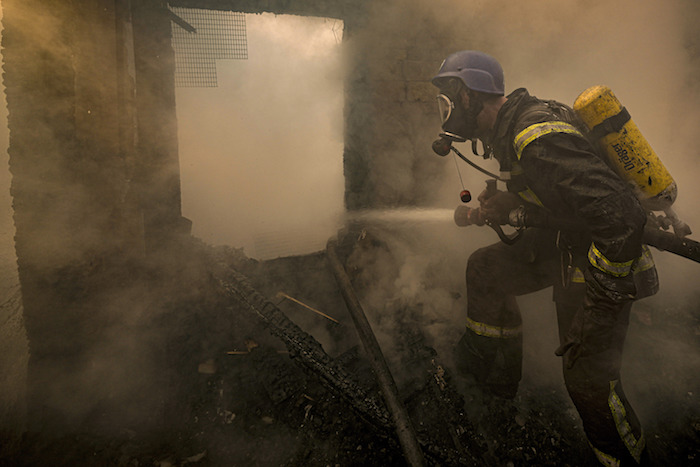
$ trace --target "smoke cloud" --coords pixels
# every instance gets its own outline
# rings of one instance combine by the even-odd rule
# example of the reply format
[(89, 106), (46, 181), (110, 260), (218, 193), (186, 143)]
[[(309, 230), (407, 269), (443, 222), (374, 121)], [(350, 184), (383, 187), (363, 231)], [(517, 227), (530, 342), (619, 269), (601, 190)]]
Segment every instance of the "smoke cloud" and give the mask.
[(337, 230), (342, 212), (344, 187), (342, 169), (343, 135), (343, 80), (340, 54), (343, 29), (342, 21), (318, 18), (264, 14), (246, 16), (249, 60), (218, 61), (218, 88), (201, 89), (181, 88), (177, 90), (182, 182), (183, 214), (194, 221), (193, 233), (212, 244), (228, 244), (243, 248), (248, 256), (262, 259), (322, 250), (327, 239)]

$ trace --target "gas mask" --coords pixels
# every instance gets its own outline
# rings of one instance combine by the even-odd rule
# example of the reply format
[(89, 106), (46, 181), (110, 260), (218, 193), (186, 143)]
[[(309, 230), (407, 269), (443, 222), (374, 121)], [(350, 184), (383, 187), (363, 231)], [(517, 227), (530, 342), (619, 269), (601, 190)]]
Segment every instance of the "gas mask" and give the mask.
[[(441, 119), (443, 132), (440, 136), (447, 139), (457, 142), (464, 142), (467, 140), (475, 140), (478, 127), (477, 120), (477, 116), (483, 109), (483, 103), (476, 93), (465, 87), (459, 80), (454, 79), (447, 82), (445, 86), (441, 88), (441, 92), (437, 98), (439, 111)], [(468, 108), (464, 107), (460, 93), (464, 88), (468, 94), (470, 104)]]

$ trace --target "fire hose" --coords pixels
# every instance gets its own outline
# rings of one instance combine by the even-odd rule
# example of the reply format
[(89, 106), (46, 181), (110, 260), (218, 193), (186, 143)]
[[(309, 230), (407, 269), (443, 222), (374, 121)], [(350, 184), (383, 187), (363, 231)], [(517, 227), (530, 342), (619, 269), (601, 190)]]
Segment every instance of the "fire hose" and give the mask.
[[(516, 229), (515, 233), (509, 235), (504, 233), (503, 229), (498, 225), (491, 223), (482, 216), (479, 208), (471, 208), (467, 206), (458, 206), (454, 213), (454, 221), (458, 226), (479, 225), (487, 225), (493, 229), (504, 243), (511, 244), (515, 243), (519, 238), (520, 231), (527, 227), (531, 227), (567, 231), (576, 231), (587, 230), (583, 222), (573, 219), (564, 219), (553, 216), (543, 209), (529, 206), (527, 207), (521, 206), (510, 212), (508, 224)], [(644, 230), (643, 237), (643, 242), (660, 250), (667, 251), (700, 263), (700, 242), (679, 236), (651, 225), (647, 225)]]

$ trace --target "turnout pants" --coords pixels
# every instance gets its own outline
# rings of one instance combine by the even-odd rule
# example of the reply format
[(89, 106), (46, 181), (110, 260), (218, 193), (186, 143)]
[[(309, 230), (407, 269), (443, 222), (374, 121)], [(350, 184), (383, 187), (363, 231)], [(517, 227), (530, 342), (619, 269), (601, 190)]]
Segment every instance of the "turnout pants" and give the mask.
[[(456, 360), (459, 371), (470, 375), (486, 390), (500, 397), (514, 398), (521, 377), (522, 349), (521, 315), (515, 297), (553, 286), (558, 322), (560, 342), (562, 342), (574, 319), (581, 319), (580, 309), (586, 286), (579, 268), (567, 268), (556, 245), (556, 233), (529, 228), (514, 246), (500, 242), (475, 251), (470, 257), (466, 271), (468, 308), (466, 332), (457, 345)], [(640, 424), (624, 393), (620, 379), (620, 371), (623, 348), (627, 331), (631, 306), (626, 306), (615, 316), (607, 316), (594, 324), (592, 343), (572, 361), (567, 353), (563, 359), (563, 372), (567, 390), (581, 417), (588, 440), (601, 463), (611, 466), (640, 464), (645, 456), (645, 444)], [(580, 258), (582, 267), (586, 258)]]

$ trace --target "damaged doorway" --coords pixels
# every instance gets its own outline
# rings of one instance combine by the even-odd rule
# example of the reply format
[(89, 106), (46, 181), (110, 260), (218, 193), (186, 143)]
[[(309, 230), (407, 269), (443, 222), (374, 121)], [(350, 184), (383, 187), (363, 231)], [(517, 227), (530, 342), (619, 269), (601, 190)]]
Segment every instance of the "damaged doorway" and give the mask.
[(247, 39), (247, 60), (217, 60), (216, 69), (218, 87), (202, 88), (179, 87), (176, 92), (183, 215), (193, 221), (193, 234), (208, 243), (242, 248), (247, 256), (262, 260), (283, 256), (305, 254), (324, 249), (327, 239), (337, 232), (343, 212), (344, 179), (342, 165), (343, 143), (343, 81), (341, 66), (342, 20), (288, 15), (257, 14), (244, 16)]

